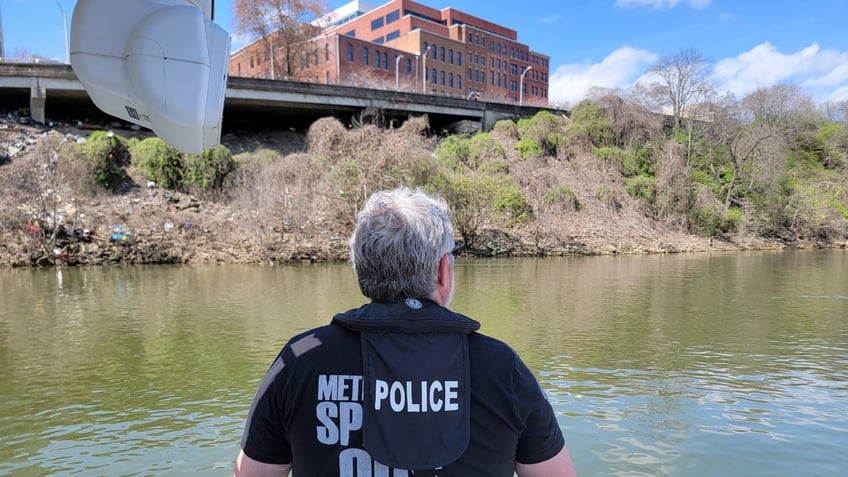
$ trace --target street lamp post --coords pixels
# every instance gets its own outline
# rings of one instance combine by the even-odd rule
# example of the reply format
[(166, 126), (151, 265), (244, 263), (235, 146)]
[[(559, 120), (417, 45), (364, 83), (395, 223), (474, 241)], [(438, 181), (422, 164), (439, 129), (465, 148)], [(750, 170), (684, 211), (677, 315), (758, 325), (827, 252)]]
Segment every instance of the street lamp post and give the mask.
[(401, 54), (402, 55), (397, 55), (395, 59), (395, 68), (396, 90), (399, 89), (399, 66), (400, 60), (405, 56)]
[(66, 53), (65, 62), (70, 65), (69, 39), (68, 34), (67, 15), (65, 10), (62, 6), (59, 0), (56, 0), (56, 4), (62, 13), (63, 17), (63, 28), (65, 47), (65, 51)]
[(429, 51), (434, 47), (431, 43), (424, 52), (422, 57), (423, 59), (422, 85), (422, 94), (426, 94), (427, 82), (427, 73), (426, 62)]
[(523, 91), (524, 79), (527, 72), (534, 68), (531, 66), (526, 67), (520, 76), (519, 98), (519, 106), (523, 106)]

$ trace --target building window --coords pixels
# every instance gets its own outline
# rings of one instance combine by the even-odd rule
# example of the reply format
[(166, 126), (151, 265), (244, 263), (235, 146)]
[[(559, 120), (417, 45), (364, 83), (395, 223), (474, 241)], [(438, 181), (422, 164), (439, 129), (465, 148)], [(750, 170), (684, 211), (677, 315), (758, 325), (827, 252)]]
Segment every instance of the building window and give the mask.
[(371, 21), (371, 29), (372, 31), (376, 30), (380, 28), (384, 25), (384, 22), (383, 17), (380, 17)]
[(367, 47), (363, 47), (362, 54), (362, 61), (364, 65), (368, 65), (369, 63), (369, 52)]
[(329, 62), (329, 44), (325, 44), (325, 62)]
[(412, 70), (412, 63), (411, 59), (406, 59), (406, 74), (411, 74)]
[(386, 15), (386, 24), (394, 22), (398, 20), (400, 16), (399, 14), (399, 10), (396, 10), (391, 12)]
[(490, 77), (490, 83), (493, 87), (495, 83), (495, 73), (492, 71), (491, 70), (489, 75)]
[(400, 34), (399, 30), (395, 30), (387, 34), (385, 38), (386, 38), (386, 41), (390, 41), (394, 39), (399, 38)]
[(344, 34), (345, 36), (354, 37), (355, 39), (356, 34), (355, 30), (351, 30)]
[(381, 66), (381, 56), (379, 51), (375, 51), (374, 58), (374, 67), (376, 68), (380, 68)]
[(437, 60), (438, 48), (435, 43), (434, 45), (433, 43), (432, 54), (432, 58), (433, 60)]
[(467, 42), (470, 43), (474, 42), (473, 41), (473, 35), (472, 33), (468, 33), (468, 38)]
[(457, 75), (456, 80), (457, 78), (457, 89), (462, 90), (462, 79), (461, 75)]
[(426, 42), (423, 42), (423, 47), (421, 51), (426, 53), (428, 49), (428, 42), (424, 41)]
[(448, 80), (449, 78), (449, 87), (452, 88), (454, 87), (454, 77), (453, 73), (449, 73)]
[(434, 67), (431, 71), (431, 82), (434, 84), (438, 83), (437, 82), (437, 71)]
[(384, 43), (384, 39), (382, 36), (373, 40), (373, 43), (378, 44), (382, 44)]
[(445, 71), (440, 71), (440, 81), (442, 86), (445, 86), (446, 84), (446, 76)]
[(462, 54), (459, 50), (457, 53), (457, 64), (458, 66), (462, 66)]
[(383, 68), (387, 70), (389, 67), (388, 56), (386, 52), (384, 52), (383, 55)]
[(450, 64), (454, 64), (454, 50), (450, 48), (448, 56), (449, 62)]
[(440, 50), (440, 60), (443, 62), (445, 62), (446, 58), (446, 51), (445, 47), (441, 47)]

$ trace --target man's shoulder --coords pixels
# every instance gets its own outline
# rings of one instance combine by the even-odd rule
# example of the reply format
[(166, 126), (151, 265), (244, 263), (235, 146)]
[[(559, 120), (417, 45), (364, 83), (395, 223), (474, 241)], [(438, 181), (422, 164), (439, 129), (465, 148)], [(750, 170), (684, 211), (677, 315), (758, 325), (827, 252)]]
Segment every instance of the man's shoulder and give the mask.
[(472, 358), (483, 359), (494, 359), (511, 361), (515, 359), (517, 355), (513, 348), (505, 342), (493, 337), (477, 332), (469, 334), (469, 348)]
[(326, 324), (302, 332), (291, 337), (288, 342), (287, 346), (291, 347), (297, 345), (297, 343), (311, 342), (315, 345), (328, 341), (342, 340), (356, 338), (355, 333), (333, 324)]

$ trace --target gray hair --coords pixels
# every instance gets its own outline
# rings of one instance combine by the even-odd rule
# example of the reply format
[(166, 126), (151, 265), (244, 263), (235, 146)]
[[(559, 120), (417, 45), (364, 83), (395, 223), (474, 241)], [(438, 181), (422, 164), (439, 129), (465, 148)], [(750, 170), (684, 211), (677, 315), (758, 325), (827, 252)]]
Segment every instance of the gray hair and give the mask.
[(361, 291), (367, 297), (376, 302), (394, 302), (409, 298), (429, 298), (435, 289), (440, 258), (454, 248), (453, 229), (449, 210), (445, 201), (438, 197), (432, 197), (421, 191), (401, 187), (393, 190), (377, 192), (372, 195), (357, 216), (357, 222), (350, 242), (351, 258)]

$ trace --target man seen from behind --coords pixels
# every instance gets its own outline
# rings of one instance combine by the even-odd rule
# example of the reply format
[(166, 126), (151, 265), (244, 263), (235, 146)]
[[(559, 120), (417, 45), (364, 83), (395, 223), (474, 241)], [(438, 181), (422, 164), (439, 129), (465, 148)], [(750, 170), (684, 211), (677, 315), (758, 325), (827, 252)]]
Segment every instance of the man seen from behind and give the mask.
[(294, 336), (277, 356), (260, 385), (250, 407), (235, 468), (234, 476), (287, 476), (291, 470), (297, 477), (422, 477), (513, 477), (572, 477), (576, 475), (554, 412), (531, 371), (507, 344), (477, 332), (480, 323), (448, 309), (454, 289), (453, 227), (445, 201), (403, 187), (373, 194), (360, 213), (350, 242), (352, 262), (360, 288), (371, 303), (335, 316), (330, 324)]

